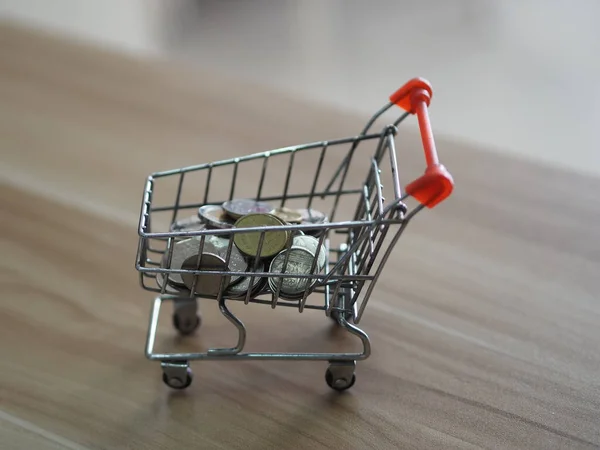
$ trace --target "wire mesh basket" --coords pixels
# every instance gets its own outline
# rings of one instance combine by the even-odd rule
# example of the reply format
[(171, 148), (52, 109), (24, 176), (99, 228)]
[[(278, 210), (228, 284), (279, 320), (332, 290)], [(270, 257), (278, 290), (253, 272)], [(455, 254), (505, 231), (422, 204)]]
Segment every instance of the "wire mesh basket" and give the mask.
[[(421, 209), (434, 207), (448, 197), (453, 189), (453, 179), (438, 159), (428, 114), (432, 90), (427, 80), (417, 78), (411, 80), (390, 96), (390, 101), (370, 119), (361, 133), (355, 136), (282, 148), (229, 159), (150, 174), (145, 183), (138, 230), (139, 240), (136, 263), (142, 287), (156, 293), (147, 334), (146, 357), (161, 362), (164, 382), (172, 388), (187, 388), (193, 379), (189, 361), (212, 359), (283, 359), (327, 361), (326, 383), (335, 390), (346, 390), (354, 384), (356, 362), (370, 356), (370, 342), (367, 334), (358, 327), (383, 268), (407, 224)], [(296, 353), (244, 352), (246, 329), (243, 323), (226, 305), (231, 301), (297, 309), (301, 314), (305, 309), (320, 310), (362, 341), (362, 352), (318, 352)], [(174, 303), (173, 324), (182, 334), (192, 334), (200, 325), (198, 300), (218, 302), (221, 313), (238, 329), (238, 343), (230, 348), (213, 348), (203, 353), (156, 353), (154, 347), (161, 306), (165, 300)], [(412, 114), (417, 117), (426, 163), (425, 173), (401, 189), (395, 143), (399, 125)], [(395, 104), (404, 111), (396, 120), (375, 132), (370, 131), (379, 118)], [(414, 199), (415, 206), (408, 207), (408, 199)]]

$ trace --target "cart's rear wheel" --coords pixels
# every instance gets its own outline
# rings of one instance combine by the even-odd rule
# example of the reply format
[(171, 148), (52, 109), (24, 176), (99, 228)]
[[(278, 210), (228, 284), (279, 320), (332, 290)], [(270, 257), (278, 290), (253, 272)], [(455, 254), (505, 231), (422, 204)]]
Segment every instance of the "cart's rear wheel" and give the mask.
[(173, 313), (173, 326), (178, 330), (180, 334), (185, 335), (189, 335), (193, 333), (196, 329), (200, 327), (202, 321), (199, 315), (190, 316)]
[(355, 362), (350, 365), (346, 365), (330, 364), (325, 373), (325, 379), (329, 387), (337, 391), (343, 391), (351, 388), (355, 384), (356, 378), (354, 371)]

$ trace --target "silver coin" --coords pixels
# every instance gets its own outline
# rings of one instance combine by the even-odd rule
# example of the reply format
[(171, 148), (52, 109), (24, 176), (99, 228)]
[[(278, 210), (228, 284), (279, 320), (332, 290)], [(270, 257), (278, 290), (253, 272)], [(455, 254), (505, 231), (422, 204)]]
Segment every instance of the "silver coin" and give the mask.
[[(227, 286), (230, 282), (230, 276), (225, 274), (201, 274), (196, 275), (192, 274), (182, 274), (183, 281), (187, 289), (192, 290), (199, 295), (213, 296), (217, 296), (222, 286)], [(208, 253), (203, 252), (199, 259), (196, 255), (187, 258), (182, 265), (182, 270), (201, 270), (227, 272), (227, 267), (225, 259), (216, 254)]]
[[(311, 209), (300, 209), (298, 210), (302, 217), (301, 225), (311, 225), (309, 224), (318, 225), (328, 223), (328, 217), (323, 213), (314, 209), (310, 208)], [(308, 235), (316, 236), (318, 237), (327, 230), (324, 228), (319, 228), (315, 229), (309, 229), (304, 232)]]
[[(230, 283), (225, 294), (229, 298), (237, 299), (245, 297), (250, 287), (251, 276), (247, 276), (242, 278), (239, 282), (234, 284)], [(262, 285), (264, 285), (264, 278), (259, 276), (255, 276), (253, 282), (251, 296), (255, 296), (262, 288)], [(264, 263), (260, 260), (256, 272), (264, 272)], [(248, 270), (253, 270), (254, 266), (252, 265)]]
[(201, 221), (199, 217), (195, 216), (192, 216), (188, 218), (181, 219), (173, 223), (170, 228), (170, 231), (199, 231), (205, 229), (205, 224)]
[(259, 201), (251, 199), (234, 199), (223, 203), (222, 207), (232, 218), (237, 219), (249, 214), (264, 213), (271, 213), (274, 209), (272, 205), (267, 202)]
[(215, 228), (225, 229), (233, 227), (234, 222), (226, 212), (222, 206), (216, 205), (205, 205), (200, 207), (198, 211), (199, 216), (203, 222)]
[[(173, 246), (171, 261), (167, 268), (168, 248), (163, 257), (163, 267), (168, 269), (177, 270), (181, 270), (184, 261), (191, 256), (197, 256), (199, 252), (199, 240), (194, 238), (188, 238), (176, 242)], [(179, 286), (184, 286), (183, 280), (180, 273), (170, 273), (168, 282), (172, 285)]]
[[(177, 286), (171, 285), (168, 281), (164, 293), (170, 295), (181, 295), (189, 298), (190, 291), (186, 288), (181, 286)], [(158, 286), (162, 291), (164, 283), (166, 278), (166, 274), (162, 273), (156, 273), (156, 281)]]
[[(310, 274), (314, 259), (314, 254), (303, 248), (298, 247), (282, 251), (271, 261), (269, 271), (273, 273), (280, 274), (291, 275), (288, 277), (269, 277), (269, 286), (275, 293), (279, 286), (282, 293), (293, 296), (304, 292), (307, 286), (310, 288), (316, 283), (317, 279), (298, 278), (294, 275), (306, 275)], [(289, 251), (289, 256), (285, 270), (283, 271), (286, 255)]]
[[(231, 246), (231, 252), (227, 261), (227, 251), (231, 241), (225, 237), (207, 235), (205, 241), (205, 251), (216, 254), (225, 259), (226, 259), (228, 270), (232, 272), (246, 272), (248, 268), (248, 263), (237, 247), (233, 243)], [(244, 276), (242, 275), (231, 275), (231, 283), (236, 283)]]
[(319, 224), (327, 222), (327, 216), (323, 213), (314, 209), (310, 208), (308, 209), (299, 209), (298, 211), (302, 218), (302, 223), (311, 224)]
[(317, 251), (318, 249), (318, 260), (316, 265), (315, 270), (319, 272), (324, 268), (326, 261), (326, 250), (324, 245), (321, 245), (319, 250), (319, 239), (309, 235), (298, 235), (293, 238), (292, 248), (302, 248), (308, 250), (313, 256), (313, 257), (317, 256)]
[(280, 290), (279, 294), (279, 298), (283, 300), (296, 302), (300, 301), (303, 297), (304, 291), (298, 294), (293, 295), (289, 295), (284, 292)]
[[(228, 238), (212, 235), (205, 235), (204, 244), (201, 250), (200, 248), (202, 237), (197, 236), (179, 241), (174, 244), (173, 253), (170, 268), (174, 270), (181, 270), (183, 262), (191, 256), (197, 256), (199, 252), (216, 254), (225, 260), (230, 242)], [(228, 271), (243, 272), (247, 270), (248, 265), (245, 259), (239, 250), (233, 244), (227, 265)], [(174, 273), (169, 276), (170, 284), (178, 286), (184, 285), (184, 281), (181, 274)], [(231, 281), (236, 283), (242, 276), (240, 275), (231, 275)], [(164, 254), (166, 259), (167, 253)]]
[[(196, 256), (200, 253), (201, 237), (194, 237), (190, 238), (185, 238), (174, 243), (170, 265), (168, 268), (175, 270), (181, 270), (183, 262), (191, 256)], [(215, 240), (215, 236), (205, 236), (204, 245), (201, 252), (210, 252), (216, 249), (214, 244), (224, 244), (219, 241)], [(171, 273), (169, 277), (169, 283), (178, 286), (184, 286), (184, 283), (181, 274), (175, 273)], [(168, 256), (168, 249), (164, 255), (164, 267), (166, 268), (166, 260)]]

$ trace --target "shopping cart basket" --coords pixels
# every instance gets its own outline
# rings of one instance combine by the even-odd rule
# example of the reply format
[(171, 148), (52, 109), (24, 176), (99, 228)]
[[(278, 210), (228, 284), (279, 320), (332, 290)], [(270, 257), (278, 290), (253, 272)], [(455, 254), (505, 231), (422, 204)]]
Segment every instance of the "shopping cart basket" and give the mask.
[[(391, 95), (388, 103), (375, 114), (357, 136), (293, 146), (184, 168), (153, 173), (146, 179), (138, 228), (139, 238), (136, 262), (142, 288), (157, 293), (151, 309), (146, 346), (147, 359), (161, 361), (164, 382), (174, 389), (188, 388), (192, 380), (190, 360), (320, 360), (328, 362), (325, 379), (334, 390), (346, 390), (354, 384), (356, 363), (369, 357), (371, 352), (369, 337), (358, 325), (386, 262), (407, 224), (421, 209), (434, 207), (449, 196), (453, 189), (453, 178), (438, 160), (428, 114), (432, 90), (426, 79), (414, 78)], [(361, 341), (362, 352), (245, 352), (246, 329), (243, 323), (227, 306), (231, 301), (305, 310), (319, 310)], [(200, 326), (198, 299), (216, 301), (221, 312), (237, 330), (237, 344), (230, 348), (214, 348), (198, 353), (159, 353), (154, 350), (161, 305), (166, 301), (174, 303), (173, 324), (181, 334), (190, 334)], [(409, 116), (416, 116), (426, 161), (426, 171), (401, 190), (395, 144), (399, 125)], [(237, 215), (222, 227), (200, 218), (199, 209), (214, 208), (222, 215), (226, 202), (234, 202), (241, 188), (248, 194), (241, 197), (261, 207)], [(370, 131), (377, 120), (394, 105), (404, 110), (398, 119), (375, 132)], [(308, 214), (308, 219), (286, 220), (269, 209), (260, 210), (266, 204), (285, 212)], [(311, 241), (312, 251), (297, 248), (299, 241)], [(388, 198), (384, 198), (384, 180), (392, 185)], [(181, 262), (183, 245), (188, 253), (185, 262)], [(224, 243), (219, 254), (215, 249), (216, 241)], [(224, 180), (227, 186), (220, 190), (216, 185)]]

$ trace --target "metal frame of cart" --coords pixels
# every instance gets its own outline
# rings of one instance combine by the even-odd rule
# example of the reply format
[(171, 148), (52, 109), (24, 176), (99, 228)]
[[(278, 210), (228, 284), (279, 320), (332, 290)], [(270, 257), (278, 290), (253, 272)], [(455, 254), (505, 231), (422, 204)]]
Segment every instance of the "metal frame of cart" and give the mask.
[[(326, 373), (326, 383), (335, 390), (346, 390), (354, 384), (356, 362), (368, 358), (372, 350), (369, 337), (358, 325), (387, 260), (410, 220), (425, 207), (432, 208), (448, 197), (453, 189), (453, 179), (438, 159), (427, 110), (433, 91), (426, 80), (415, 77), (390, 96), (390, 101), (373, 116), (359, 135), (342, 139), (323, 141), (283, 148), (215, 162), (155, 173), (149, 176), (145, 184), (138, 229), (139, 241), (136, 262), (142, 288), (157, 293), (151, 309), (145, 353), (148, 359), (161, 361), (164, 382), (172, 388), (184, 389), (192, 382), (191, 360), (235, 360), (250, 359), (321, 360), (329, 363)], [(253, 232), (260, 233), (259, 254), (266, 232), (275, 230), (314, 231), (326, 253), (326, 264), (322, 272), (294, 276), (317, 281), (306, 285), (305, 291), (297, 301), (283, 300), (268, 284), (258, 293), (249, 292), (242, 298), (227, 298), (224, 285), (216, 296), (199, 296), (193, 290), (185, 295), (168, 291), (168, 277), (174, 273), (194, 275), (195, 279), (202, 274), (251, 276), (250, 287), (256, 277), (283, 278), (291, 275), (283, 273), (251, 270), (240, 272), (212, 270), (175, 270), (169, 268), (174, 244), (177, 239), (197, 237), (200, 255), (207, 235), (228, 235)], [(227, 305), (230, 301), (297, 308), (300, 313), (307, 309), (321, 310), (362, 342), (362, 352), (294, 353), (277, 352), (273, 353), (245, 352), (246, 329), (242, 321), (230, 311)], [(329, 204), (329, 222), (321, 224), (294, 224), (276, 227), (267, 227), (154, 232), (151, 228), (151, 216), (156, 213), (169, 214), (171, 223), (183, 212), (193, 211), (203, 204), (218, 203), (233, 197), (240, 174), (250, 162), (258, 163), (255, 198), (284, 206), (290, 202), (301, 202), (307, 208), (312, 208), (317, 200)], [(237, 345), (227, 348), (214, 348), (202, 353), (156, 353), (154, 349), (162, 302), (174, 303), (173, 324), (183, 334), (189, 334), (201, 325), (197, 300), (217, 301), (221, 312), (238, 331)], [(402, 190), (400, 184), (395, 141), (399, 126), (410, 114), (417, 117), (426, 163), (426, 171)], [(302, 158), (308, 152), (317, 152), (313, 178), (306, 177), (306, 188), (294, 193), (290, 182), (296, 158)], [(276, 158), (288, 158), (286, 175), (280, 192), (275, 195), (265, 194), (264, 187), (270, 161)], [(209, 193), (217, 171), (224, 168), (230, 169), (231, 185), (229, 197), (210, 202)], [(205, 187), (195, 186), (196, 190), (203, 193), (202, 202), (186, 203), (183, 198), (186, 182), (193, 173), (204, 173)], [(399, 118), (376, 133), (369, 132), (375, 122), (395, 104), (405, 111)], [(155, 203), (156, 184), (163, 179), (171, 180), (172, 201), (164, 205)], [(327, 179), (322, 170), (325, 158), (334, 151), (341, 160), (324, 189), (319, 187), (319, 182)], [(355, 212), (348, 220), (336, 220), (339, 203), (346, 197), (356, 197)], [(368, 165), (366, 177), (356, 186), (347, 186), (352, 164)], [(392, 199), (386, 202), (382, 180), (382, 170), (387, 170), (392, 184)], [(368, 143), (372, 143), (375, 150), (368, 158), (359, 151)], [(161, 286), (156, 283), (156, 276), (167, 277)], [(407, 205), (409, 196), (417, 201), (411, 209)], [(226, 260), (230, 256), (233, 242), (231, 238)], [(343, 242), (333, 244), (334, 235)], [(259, 256), (253, 268), (258, 267)]]

